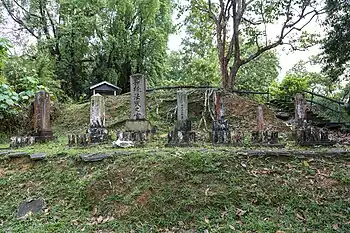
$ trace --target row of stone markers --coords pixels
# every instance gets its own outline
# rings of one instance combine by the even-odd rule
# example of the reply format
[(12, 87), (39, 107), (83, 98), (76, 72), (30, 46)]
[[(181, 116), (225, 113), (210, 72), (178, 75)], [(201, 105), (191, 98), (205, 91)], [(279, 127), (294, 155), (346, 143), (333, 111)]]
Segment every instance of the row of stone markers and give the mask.
[[(116, 133), (117, 145), (119, 141), (128, 142), (135, 142), (142, 143), (146, 142), (154, 131), (151, 130), (151, 126), (149, 122), (146, 118), (146, 84), (145, 77), (140, 74), (135, 74), (130, 77), (131, 94), (130, 109), (131, 114), (130, 119), (125, 122), (125, 130)], [(86, 134), (82, 134), (76, 135), (72, 134), (68, 135), (68, 142), (69, 146), (85, 146), (96, 143), (102, 143), (110, 141), (111, 138), (106, 127), (105, 120), (105, 106), (104, 97), (98, 94), (91, 96), (90, 116), (90, 126)]]
[[(143, 143), (149, 140), (151, 135), (155, 133), (146, 117), (146, 84), (145, 77), (140, 74), (135, 74), (130, 77), (131, 90), (130, 113), (130, 119), (125, 122), (125, 130), (116, 132), (117, 141), (115, 145), (131, 145), (127, 142)], [(105, 104), (104, 97), (98, 94), (91, 96), (90, 115), (90, 125), (85, 134), (80, 134), (76, 135), (72, 134), (68, 135), (68, 144), (71, 146), (85, 146), (96, 143), (108, 142), (111, 138), (106, 127), (105, 118)], [(23, 137), (11, 137), (11, 147), (31, 145), (37, 142), (45, 142), (54, 138), (50, 124), (50, 97), (48, 93), (44, 91), (40, 91), (35, 95), (34, 110), (34, 130), (32, 135)], [(167, 146), (188, 146), (196, 142), (196, 134), (192, 128), (192, 123), (188, 117), (188, 92), (181, 89), (177, 91), (177, 120), (173, 130), (168, 133), (168, 141)], [(295, 98), (295, 119), (297, 142), (302, 145), (326, 144), (330, 142), (326, 131), (310, 127), (306, 122), (306, 102), (302, 95), (298, 94)], [(225, 119), (225, 115), (222, 92), (216, 91), (214, 94), (214, 101), (215, 115), (211, 135), (213, 144), (221, 144), (242, 145), (244, 135), (237, 132), (231, 136), (227, 119)], [(251, 133), (251, 142), (255, 145), (280, 146), (278, 139), (278, 132), (266, 130), (263, 109), (260, 105), (257, 110), (257, 130)]]

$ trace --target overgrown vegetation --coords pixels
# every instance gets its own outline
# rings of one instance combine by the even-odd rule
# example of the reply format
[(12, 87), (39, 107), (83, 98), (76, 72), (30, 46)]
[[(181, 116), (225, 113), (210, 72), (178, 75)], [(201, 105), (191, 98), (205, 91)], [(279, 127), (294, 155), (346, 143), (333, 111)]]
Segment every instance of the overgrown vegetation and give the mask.
[[(95, 148), (94, 151), (115, 152), (114, 156), (102, 162), (88, 164), (81, 162), (77, 154), (86, 150), (65, 149), (57, 143), (33, 148), (28, 151), (45, 150), (50, 154), (46, 161), (33, 162), (26, 158), (12, 159), (0, 158), (0, 225), (2, 230), (16, 232), (59, 232), (76, 231), (91, 232), (99, 230), (105, 232), (202, 232), (207, 230), (211, 232), (333, 232), (348, 232), (350, 228), (348, 207), (350, 203), (349, 191), (349, 165), (347, 159), (335, 158), (249, 157), (227, 148), (215, 149), (148, 149), (120, 150), (116, 151), (106, 148)], [(42, 214), (29, 216), (25, 219), (17, 219), (14, 215), (16, 208), (23, 199), (43, 197), (48, 205)]]

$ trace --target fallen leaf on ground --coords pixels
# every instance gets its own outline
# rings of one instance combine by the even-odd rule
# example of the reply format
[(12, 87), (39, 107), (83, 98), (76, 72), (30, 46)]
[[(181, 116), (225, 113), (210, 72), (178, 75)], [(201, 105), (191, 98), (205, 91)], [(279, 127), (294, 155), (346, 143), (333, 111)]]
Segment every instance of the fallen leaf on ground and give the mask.
[(296, 217), (299, 219), (304, 221), (306, 219), (304, 217), (297, 213), (296, 212)]

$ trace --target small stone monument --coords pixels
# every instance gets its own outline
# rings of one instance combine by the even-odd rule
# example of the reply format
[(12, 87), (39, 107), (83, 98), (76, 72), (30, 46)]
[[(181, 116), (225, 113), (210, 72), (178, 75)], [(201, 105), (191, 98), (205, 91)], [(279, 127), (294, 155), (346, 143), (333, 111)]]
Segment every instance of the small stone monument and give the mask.
[(106, 128), (105, 121), (105, 103), (104, 98), (101, 94), (96, 94), (91, 97), (90, 114), (90, 128), (87, 130), (88, 136), (90, 139), (89, 141), (93, 143), (98, 143), (107, 140), (108, 136), (108, 132)]
[(144, 142), (148, 140), (151, 133), (151, 126), (149, 122), (146, 117), (146, 80), (144, 75), (140, 74), (135, 74), (130, 76), (130, 87), (131, 91), (130, 96), (130, 120), (126, 120), (125, 126), (126, 130), (121, 132), (117, 132), (117, 140), (121, 141)]
[(135, 120), (145, 120), (146, 118), (146, 84), (145, 77), (141, 74), (135, 74), (130, 76), (131, 100), (130, 102), (131, 106), (131, 115), (130, 119)]
[(257, 111), (257, 130), (252, 132), (252, 135), (251, 139), (253, 144), (258, 144), (264, 146), (276, 146), (280, 147), (285, 145), (282, 144), (278, 144), (278, 132), (276, 131), (266, 130), (266, 126), (265, 124), (263, 108), (262, 106), (258, 106)]
[(306, 106), (306, 101), (303, 95), (299, 93), (295, 95), (295, 122), (296, 128), (301, 128), (305, 126), (307, 117), (306, 112), (307, 104)]
[(37, 93), (35, 97), (34, 108), (34, 136), (36, 137), (35, 141), (45, 141), (53, 139), (53, 134), (51, 129), (50, 118), (50, 94), (42, 90)]
[(90, 126), (87, 130), (87, 134), (73, 135), (68, 135), (68, 146), (86, 146), (92, 143), (101, 143), (106, 141), (110, 139), (108, 132), (106, 128), (105, 119), (105, 101), (103, 96), (99, 94), (96, 94), (91, 97), (90, 106)]
[(50, 120), (50, 94), (45, 91), (41, 90), (35, 95), (34, 106), (34, 110), (33, 117), (34, 115), (33, 125), (33, 129), (31, 135), (27, 136), (17, 136), (11, 137), (10, 147), (20, 147), (25, 146), (32, 145), (36, 142), (44, 142), (52, 140), (55, 138), (52, 132)]
[(319, 128), (312, 126), (307, 123), (307, 106), (305, 98), (302, 94), (299, 93), (295, 95), (295, 128), (297, 143), (302, 146), (325, 145), (331, 145), (336, 142), (330, 140), (328, 132), (326, 129)]
[(178, 90), (177, 93), (177, 119), (174, 130), (168, 133), (168, 144), (166, 144), (170, 146), (173, 145), (183, 146), (190, 145), (188, 144), (195, 141), (195, 132), (191, 131), (191, 122), (188, 118), (188, 94), (187, 92), (182, 90)]
[(227, 120), (224, 117), (224, 109), (223, 105), (222, 94), (221, 92), (217, 92), (216, 95), (215, 108), (216, 118), (214, 122), (213, 120), (212, 136), (212, 140), (214, 144), (226, 144), (230, 142), (230, 133)]
[(42, 212), (46, 205), (44, 200), (41, 198), (32, 200), (24, 201), (19, 205), (19, 206), (16, 214), (18, 218), (25, 218), (27, 215), (32, 214), (36, 214)]

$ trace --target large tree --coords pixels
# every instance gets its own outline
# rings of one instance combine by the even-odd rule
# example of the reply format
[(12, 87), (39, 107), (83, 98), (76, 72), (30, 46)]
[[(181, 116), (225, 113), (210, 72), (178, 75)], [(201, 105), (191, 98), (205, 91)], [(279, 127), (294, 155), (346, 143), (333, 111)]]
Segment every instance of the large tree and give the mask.
[(327, 17), (325, 25), (328, 29), (326, 37), (324, 41), (323, 50), (324, 48), (324, 70), (331, 79), (333, 81), (339, 80), (345, 73), (344, 72), (349, 65), (350, 57), (350, 14), (350, 5), (349, 1), (345, 0), (327, 0)]
[[(169, 78), (180, 84), (190, 83), (193, 84), (210, 84), (215, 86), (220, 84), (220, 69), (218, 57), (218, 52), (215, 39), (216, 29), (215, 23), (209, 18), (207, 14), (203, 14), (202, 10), (187, 4), (179, 5), (179, 12), (185, 14), (179, 14), (185, 16), (183, 21), (185, 32), (185, 37), (183, 38), (180, 51), (171, 53), (169, 61), (173, 68), (169, 71), (170, 76)], [(275, 50), (271, 50), (266, 52), (245, 66), (241, 67), (238, 73), (239, 79), (237, 79), (235, 88), (239, 89), (252, 90), (267, 90), (271, 82), (277, 78), (279, 66)], [(246, 43), (241, 45), (241, 52), (242, 56), (248, 55), (256, 50), (256, 44)]]
[[(112, 0), (39, 0), (22, 1), (18, 0), (0, 0), (9, 18), (13, 20), (18, 28), (35, 38), (37, 52), (48, 52), (56, 62), (55, 69), (55, 77), (61, 80), (63, 89), (69, 96), (77, 98), (88, 89), (91, 84), (104, 80), (116, 83), (123, 88), (123, 92), (129, 90), (129, 76), (133, 73), (138, 72), (145, 73), (151, 82), (157, 80), (163, 73), (168, 36), (171, 29), (171, 7), (170, 0), (126, 0), (122, 1)], [(35, 59), (37, 54), (33, 53), (31, 58)]]
[[(216, 1), (206, 0), (190, 0), (189, 8), (195, 8), (199, 10), (209, 18), (215, 26), (216, 39), (223, 89), (230, 89), (234, 87), (237, 81), (236, 78), (241, 67), (257, 58), (264, 53), (280, 45), (286, 44), (290, 45), (293, 49), (297, 49), (299, 39), (305, 39), (307, 33), (301, 33), (306, 26), (311, 22), (320, 14), (324, 13), (322, 6), (320, 6), (317, 0), (274, 0), (270, 1), (260, 0), (220, 0)], [(268, 29), (272, 25), (279, 25), (278, 33), (273, 36)], [(248, 53), (242, 53), (242, 47), (249, 45), (256, 48)]]

